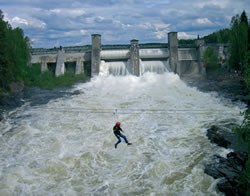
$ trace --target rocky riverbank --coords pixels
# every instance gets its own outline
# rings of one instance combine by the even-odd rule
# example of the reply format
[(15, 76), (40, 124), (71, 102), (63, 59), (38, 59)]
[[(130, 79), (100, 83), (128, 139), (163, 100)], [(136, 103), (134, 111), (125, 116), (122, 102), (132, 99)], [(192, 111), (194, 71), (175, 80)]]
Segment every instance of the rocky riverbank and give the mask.
[[(207, 136), (210, 141), (224, 148), (228, 148), (233, 150), (225, 158), (215, 154), (210, 159), (206, 164), (205, 162), (205, 168), (204, 172), (209, 175), (218, 180), (217, 187), (219, 191), (225, 193), (226, 196), (245, 196), (248, 188), (246, 184), (240, 184), (240, 180), (241, 174), (245, 167), (246, 163), (248, 159), (248, 151), (247, 146), (242, 138), (239, 138), (238, 134), (234, 133), (233, 130), (237, 125), (228, 122), (221, 125), (216, 124), (211, 126), (211, 128), (207, 130)], [(207, 73), (207, 77), (196, 77), (184, 76), (182, 79), (189, 85), (195, 87), (200, 90), (204, 92), (215, 92), (220, 96), (230, 100), (233, 102), (238, 101), (243, 102), (249, 107), (249, 100), (248, 95), (249, 89), (247, 89), (241, 76), (234, 72), (229, 72), (226, 70), (219, 70), (219, 71)]]
[(213, 143), (217, 144), (219, 146), (232, 149), (234, 151), (227, 154), (226, 158), (220, 156), (215, 154), (210, 158), (209, 162), (205, 163), (205, 168), (204, 172), (209, 175), (216, 179), (219, 179), (217, 186), (218, 190), (222, 192), (227, 196), (242, 196), (246, 195), (247, 189), (246, 185), (239, 183), (240, 181), (241, 174), (245, 167), (246, 163), (248, 159), (248, 152), (247, 145), (245, 144), (243, 139), (238, 137), (236, 133), (232, 132), (232, 128), (236, 126), (232, 124), (228, 124), (223, 126), (218, 126), (214, 125), (209, 129), (207, 131), (207, 136), (209, 140)]
[(248, 93), (250, 89), (247, 89), (245, 84), (241, 75), (239, 75), (235, 72), (229, 71), (225, 69), (221, 69), (221, 70), (210, 71), (208, 72), (206, 77), (185, 75), (186, 76), (181, 77), (182, 80), (186, 82), (189, 86), (195, 87), (201, 91), (204, 92), (214, 92), (218, 93), (219, 96), (226, 98), (234, 102), (236, 101), (240, 101), (245, 103), (249, 106), (249, 102)]

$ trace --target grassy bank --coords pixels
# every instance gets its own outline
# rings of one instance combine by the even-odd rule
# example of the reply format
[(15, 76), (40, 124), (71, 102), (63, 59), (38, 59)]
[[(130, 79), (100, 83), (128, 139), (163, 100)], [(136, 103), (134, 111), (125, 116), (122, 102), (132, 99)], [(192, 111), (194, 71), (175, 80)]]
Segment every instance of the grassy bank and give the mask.
[(45, 89), (51, 89), (64, 87), (71, 86), (76, 83), (79, 82), (85, 82), (89, 80), (89, 77), (88, 77), (84, 74), (75, 75), (74, 71), (70, 70), (66, 71), (64, 75), (57, 77), (55, 77), (53, 73), (50, 71), (48, 71), (41, 73), (40, 68), (40, 64), (35, 64), (30, 67), (27, 67), (25, 71), (25, 76), (23, 79), (26, 87), (27, 86), (36, 86)]

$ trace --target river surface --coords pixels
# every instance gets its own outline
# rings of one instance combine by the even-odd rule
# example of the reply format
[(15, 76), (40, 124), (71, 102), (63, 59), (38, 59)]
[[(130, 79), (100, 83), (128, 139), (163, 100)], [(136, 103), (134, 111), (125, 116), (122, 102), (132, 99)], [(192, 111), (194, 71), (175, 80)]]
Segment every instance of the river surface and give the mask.
[[(216, 181), (204, 173), (204, 163), (211, 155), (216, 153), (224, 156), (228, 151), (210, 143), (206, 136), (206, 130), (214, 123), (221, 124), (231, 121), (239, 124), (242, 120), (240, 113), (244, 109), (244, 105), (240, 103), (233, 103), (218, 96), (214, 93), (203, 93), (194, 88), (189, 87), (173, 73), (167, 73), (159, 75), (152, 73), (147, 73), (140, 77), (128, 76), (118, 77), (110, 76), (93, 78), (90, 82), (76, 85), (67, 91), (79, 91), (79, 95), (67, 96), (52, 100), (46, 104), (33, 106), (28, 101), (21, 107), (9, 112), (7, 120), (0, 123), (0, 195), (21, 196), (32, 195), (41, 196), (68, 195), (72, 196), (117, 195), (131, 196), (140, 195), (147, 196), (184, 195), (220, 195), (215, 191)], [(127, 146), (124, 140), (115, 150), (114, 145), (117, 140), (113, 134), (112, 129), (116, 121), (120, 121), (125, 134), (133, 146)]]

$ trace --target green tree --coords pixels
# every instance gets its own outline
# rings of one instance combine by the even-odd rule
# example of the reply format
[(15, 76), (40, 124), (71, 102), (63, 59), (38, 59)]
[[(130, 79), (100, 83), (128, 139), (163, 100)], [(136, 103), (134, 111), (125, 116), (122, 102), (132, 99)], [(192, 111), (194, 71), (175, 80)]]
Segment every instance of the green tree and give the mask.
[[(249, 106), (248, 104), (248, 108), (244, 113), (244, 120), (241, 125), (236, 130), (241, 138), (246, 142), (248, 148), (248, 152), (250, 152), (250, 113)], [(246, 86), (247, 90), (248, 89), (250, 88), (250, 41), (248, 38), (247, 43), (247, 49), (244, 60), (243, 65), (244, 65), (243, 74), (244, 79)], [(246, 195), (250, 195), (250, 158), (248, 153), (248, 159), (246, 163), (245, 168), (241, 175), (241, 179), (239, 182), (239, 186), (245, 187), (246, 191)], [(241, 22), (244, 26), (248, 25), (248, 31), (248, 35), (250, 35), (250, 26), (247, 21), (247, 17), (245, 12), (243, 12), (240, 18)], [(248, 101), (250, 98), (250, 92), (249, 90), (248, 97)]]
[(229, 43), (230, 35), (230, 29), (223, 29), (218, 31), (217, 31), (206, 36), (204, 36), (203, 40), (204, 39), (206, 43)]
[(25, 75), (25, 71), (30, 58), (29, 45), (29, 41), (28, 37), (25, 37), (22, 29), (18, 28), (12, 29), (11, 25), (7, 22), (4, 21), (4, 17), (2, 12), (0, 9), (0, 89), (8, 89), (10, 83), (14, 81), (21, 80), (23, 79)]
[(231, 25), (230, 45), (230, 51), (231, 53), (229, 61), (230, 66), (235, 69), (240, 71), (244, 72), (244, 62), (247, 54), (248, 48), (248, 20), (245, 11), (243, 11), (240, 17), (238, 14), (232, 18)]
[(208, 47), (205, 49), (204, 56), (204, 62), (207, 69), (216, 69), (218, 66), (218, 58), (213, 49), (214, 48)]
[(4, 76), (3, 78), (5, 70), (4, 64), (5, 65), (7, 61), (6, 57), (5, 44), (5, 43), (7, 35), (6, 28), (6, 24), (3, 20), (3, 14), (1, 10), (0, 11), (0, 88), (4, 86)]

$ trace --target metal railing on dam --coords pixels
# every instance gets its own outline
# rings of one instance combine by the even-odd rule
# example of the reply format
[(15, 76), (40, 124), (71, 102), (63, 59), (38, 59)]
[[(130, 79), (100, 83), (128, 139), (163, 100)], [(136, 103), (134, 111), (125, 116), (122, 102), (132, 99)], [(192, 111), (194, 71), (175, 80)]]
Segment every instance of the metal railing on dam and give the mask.
[[(52, 54), (57, 54), (58, 50), (60, 50), (60, 47), (55, 47), (53, 48), (31, 48), (31, 55)], [(82, 52), (91, 51), (91, 45), (85, 45), (81, 46), (67, 46), (63, 47), (66, 54), (67, 53)], [(144, 49), (149, 48), (147, 49), (154, 48), (168, 48), (168, 44), (166, 43), (145, 43), (143, 44), (139, 44), (139, 48), (142, 49)], [(119, 44), (115, 45), (102, 45), (102, 50), (107, 50), (124, 49), (129, 49), (131, 45), (127, 44)]]

